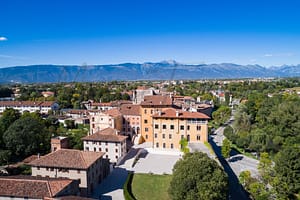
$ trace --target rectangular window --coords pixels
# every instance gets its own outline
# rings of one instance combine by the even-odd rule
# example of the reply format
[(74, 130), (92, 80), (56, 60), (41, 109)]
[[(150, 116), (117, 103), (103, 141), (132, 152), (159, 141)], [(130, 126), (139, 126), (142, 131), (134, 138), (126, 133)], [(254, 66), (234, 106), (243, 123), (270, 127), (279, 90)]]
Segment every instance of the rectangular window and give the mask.
[(145, 109), (144, 112), (144, 114), (147, 114), (147, 109)]
[(166, 129), (166, 125), (164, 123), (162, 126), (163, 129)]
[(197, 125), (197, 131), (200, 131), (201, 130), (201, 126), (199, 125)]
[(199, 136), (201, 135), (197, 135), (197, 140), (199, 141), (201, 137)]
[(162, 138), (165, 139), (165, 134), (162, 134)]
[(99, 148), (99, 152), (103, 151), (101, 150), (103, 149)]
[(155, 124), (155, 129), (159, 129), (159, 125), (157, 124)]
[(172, 142), (170, 146), (171, 148), (171, 149), (175, 148), (173, 147), (173, 143)]
[(148, 139), (148, 135), (146, 133), (145, 138)]
[(166, 148), (166, 144), (164, 142), (163, 144), (163, 148)]
[(144, 122), (146, 125), (148, 121), (145, 119)]
[(89, 147), (86, 147), (85, 150), (88, 151), (89, 151)]
[(180, 130), (184, 130), (184, 125), (181, 125), (180, 128)]
[(170, 133), (169, 135), (169, 139), (172, 139), (172, 135)]
[(159, 148), (159, 143), (156, 143), (156, 147)]
[(190, 126), (188, 124), (187, 129), (188, 130), (190, 130)]
[(96, 152), (96, 147), (94, 147), (94, 152)]
[(174, 125), (170, 125), (170, 129), (173, 130), (174, 130)]
[(118, 153), (118, 149), (115, 149), (115, 152)]
[(145, 128), (145, 132), (148, 132), (148, 128)]
[(157, 133), (156, 134), (155, 132), (154, 137), (157, 138)]
[(105, 151), (108, 152), (108, 148), (106, 148)]

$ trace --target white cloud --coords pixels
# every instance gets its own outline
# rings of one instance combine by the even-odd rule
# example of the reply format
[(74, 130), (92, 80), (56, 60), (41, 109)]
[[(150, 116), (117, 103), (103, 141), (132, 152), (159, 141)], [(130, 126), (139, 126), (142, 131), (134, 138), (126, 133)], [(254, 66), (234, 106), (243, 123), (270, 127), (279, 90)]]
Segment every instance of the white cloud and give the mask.
[(0, 36), (0, 41), (7, 41), (8, 39), (6, 37)]
[(286, 52), (284, 53), (280, 53), (272, 54), (268, 53), (263, 55), (262, 57), (290, 57), (295, 55), (295, 54), (290, 52)]
[(273, 54), (264, 54), (263, 57), (273, 57)]
[(14, 56), (0, 54), (0, 58), (12, 58)]

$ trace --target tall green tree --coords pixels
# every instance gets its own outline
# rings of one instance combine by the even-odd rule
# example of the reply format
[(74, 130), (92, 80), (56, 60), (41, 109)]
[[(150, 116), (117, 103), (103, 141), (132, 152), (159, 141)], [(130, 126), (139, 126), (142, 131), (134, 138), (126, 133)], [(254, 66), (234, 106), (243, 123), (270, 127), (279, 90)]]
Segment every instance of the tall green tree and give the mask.
[(222, 154), (224, 158), (229, 158), (231, 149), (231, 143), (226, 137), (223, 141), (223, 143), (221, 149)]
[(4, 141), (7, 149), (11, 151), (13, 155), (17, 158), (23, 158), (30, 155), (39, 153), (43, 153), (47, 152), (50, 148), (50, 140), (51, 136), (46, 129), (43, 123), (34, 118), (30, 117), (22, 118), (15, 121), (7, 130), (3, 136)]
[(231, 109), (227, 106), (222, 106), (220, 107), (212, 114), (214, 122), (219, 125), (223, 124), (224, 123), (229, 120), (229, 119), (231, 115)]
[(198, 199), (199, 200), (218, 200), (227, 199), (228, 189), (228, 180), (227, 176), (221, 167), (217, 163), (217, 162), (211, 159), (204, 153), (197, 152), (195, 153), (189, 153), (185, 154), (181, 160), (177, 161), (173, 169), (173, 175), (168, 192), (173, 200), (181, 200), (185, 199), (190, 200)]
[(295, 199), (299, 198), (300, 192), (300, 157), (300, 149), (299, 145), (295, 146), (291, 146), (287, 147), (278, 153), (275, 159), (275, 171), (277, 179), (276, 183), (275, 184), (275, 188), (279, 198), (284, 199)]

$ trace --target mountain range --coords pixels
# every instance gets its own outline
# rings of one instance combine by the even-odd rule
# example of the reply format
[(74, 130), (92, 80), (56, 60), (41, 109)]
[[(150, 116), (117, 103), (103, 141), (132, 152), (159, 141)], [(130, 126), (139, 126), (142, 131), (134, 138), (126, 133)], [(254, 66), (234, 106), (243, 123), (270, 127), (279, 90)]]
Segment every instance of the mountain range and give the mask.
[(231, 63), (211, 64), (203, 64), (195, 65), (181, 64), (174, 61), (162, 61), (162, 62), (133, 63), (114, 64), (104, 65), (96, 65), (90, 66), (86, 65), (82, 66), (74, 65), (41, 65), (19, 66), (3, 68), (0, 68), (0, 83), (29, 83), (52, 82), (92, 82), (101, 81), (124, 80), (177, 80), (200, 79), (217, 79), (250, 78), (283, 77), (300, 77), (300, 65), (285, 65), (278, 67), (271, 67), (267, 68), (259, 65), (240, 65)]

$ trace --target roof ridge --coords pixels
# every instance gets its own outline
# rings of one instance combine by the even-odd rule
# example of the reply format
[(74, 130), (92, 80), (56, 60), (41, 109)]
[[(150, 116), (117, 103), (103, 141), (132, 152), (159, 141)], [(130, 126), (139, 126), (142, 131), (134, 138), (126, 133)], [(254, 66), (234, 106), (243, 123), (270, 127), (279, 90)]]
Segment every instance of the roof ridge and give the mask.
[(48, 191), (49, 191), (50, 197), (54, 196), (53, 195), (50, 184), (49, 179), (46, 183)]
[(88, 167), (88, 165), (85, 159), (84, 158), (84, 154), (83, 156), (84, 151), (80, 151), (80, 156), (84, 163), (85, 167)]

